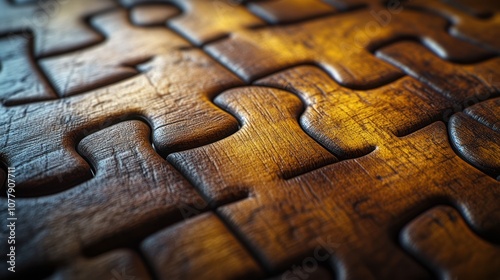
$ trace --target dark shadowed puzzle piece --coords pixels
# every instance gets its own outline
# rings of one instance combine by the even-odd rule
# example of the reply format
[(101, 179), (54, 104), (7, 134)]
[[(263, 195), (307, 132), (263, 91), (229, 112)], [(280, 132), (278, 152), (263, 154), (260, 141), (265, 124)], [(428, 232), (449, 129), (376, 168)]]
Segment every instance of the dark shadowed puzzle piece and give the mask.
[(473, 232), (467, 226), (460, 214), (453, 208), (446, 206), (438, 206), (422, 214), (406, 226), (401, 233), (401, 238), (404, 248), (414, 255), (422, 262), (431, 267), (441, 279), (453, 280), (454, 279), (500, 279), (500, 247), (482, 240)]

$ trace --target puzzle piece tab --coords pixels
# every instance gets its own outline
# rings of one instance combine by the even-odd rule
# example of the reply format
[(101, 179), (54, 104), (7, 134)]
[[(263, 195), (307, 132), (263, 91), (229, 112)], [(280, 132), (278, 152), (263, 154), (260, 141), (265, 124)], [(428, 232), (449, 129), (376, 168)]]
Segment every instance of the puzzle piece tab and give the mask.
[(53, 91), (43, 75), (39, 71), (35, 61), (33, 60), (30, 46), (31, 40), (27, 40), (18, 36), (13, 37), (5, 37), (0, 39), (0, 100), (3, 105), (8, 105), (54, 99), (58, 97)]
[(376, 21), (367, 10), (353, 11), (296, 24), (242, 31), (235, 33), (230, 38), (206, 46), (205, 50), (231, 70), (247, 81), (252, 81), (258, 78), (295, 65), (311, 63), (318, 65), (324, 69), (338, 82), (347, 87), (362, 89), (371, 88), (385, 84), (401, 76), (401, 71), (373, 56), (369, 51), (378, 46), (399, 38), (413, 37), (421, 39), (429, 48), (440, 55), (443, 59), (462, 61), (485, 56), (485, 50), (452, 37), (444, 31), (448, 22), (439, 17), (431, 15), (427, 16), (425, 21), (421, 21), (422, 13), (415, 11), (405, 11), (393, 16), (389, 23)]
[(402, 78), (395, 82), (372, 90), (356, 91), (340, 86), (329, 78), (324, 72), (317, 68), (309, 66), (302, 66), (274, 74), (269, 77), (257, 81), (256, 84), (286, 89), (300, 96), (307, 106), (305, 111), (300, 118), (301, 125), (307, 132), (324, 146), (342, 158), (352, 158), (367, 154), (394, 135), (405, 135), (426, 125), (441, 117), (442, 113), (451, 103), (447, 101), (437, 93), (408, 77)]
[[(402, 252), (388, 233), (403, 221), (437, 200), (453, 201), (469, 214), (468, 221), (476, 230), (492, 235), (500, 233), (500, 209), (494, 212), (485, 209), (495, 209), (500, 193), (499, 183), (473, 168), (457, 156), (449, 146), (444, 124), (436, 123), (402, 138), (387, 133), (383, 142), (369, 155), (324, 166), (313, 165), (316, 169), (303, 169), (285, 176), (283, 159), (288, 158), (286, 162), (304, 162), (302, 154), (309, 154), (308, 159), (315, 158), (320, 161), (328, 153), (323, 153), (313, 156), (308, 147), (315, 151), (321, 151), (303, 137), (292, 136), (303, 133), (297, 125), (292, 126), (279, 115), (293, 120), (299, 106), (291, 94), (273, 89), (250, 87), (225, 92), (216, 98), (215, 102), (239, 119), (242, 126), (238, 132), (218, 142), (169, 155), (167, 159), (178, 167), (210, 201), (220, 205), (242, 190), (248, 191), (248, 199), (218, 207), (222, 217), (244, 237), (248, 247), (255, 248), (263, 263), (273, 271), (280, 271), (313, 253), (315, 248), (326, 242), (331, 245), (330, 255), (346, 277), (363, 278), (413, 277), (417, 279), (429, 276), (426, 271)], [(394, 98), (399, 98), (412, 84), (413, 79), (407, 78), (405, 83), (395, 85), (390, 91)], [(322, 84), (314, 81), (318, 86), (318, 95), (335, 95), (335, 91), (320, 91)], [(295, 76), (288, 75), (289, 88), (294, 88)], [(313, 107), (315, 103), (306, 99), (306, 107)], [(413, 89), (413, 95), (417, 95), (423, 86)], [(314, 72), (309, 69), (296, 76)], [(365, 110), (349, 110), (362, 114)], [(405, 89), (395, 94), (395, 88)], [(369, 105), (369, 99), (361, 99)], [(381, 266), (391, 267), (384, 271)], [(308, 130), (316, 128), (314, 123)], [(279, 138), (267, 136), (276, 134)]]
[(491, 18), (485, 19), (480, 19), (469, 15), (459, 9), (454, 8), (439, 1), (432, 0), (413, 1), (407, 6), (416, 7), (420, 9), (429, 10), (442, 15), (447, 18), (452, 22), (452, 26), (450, 28), (450, 33), (465, 40), (470, 40), (496, 53), (500, 53), (500, 11), (496, 11)]
[(132, 26), (128, 21), (126, 12), (121, 9), (92, 17), (92, 24), (102, 32), (108, 39), (103, 43), (92, 47), (58, 56), (41, 59), (40, 64), (47, 74), (59, 95), (65, 97), (90, 90), (120, 81), (138, 74), (140, 70), (135, 67), (140, 63), (146, 61), (157, 55), (165, 55), (175, 51), (180, 48), (190, 46), (187, 42), (163, 27), (143, 28)]
[[(203, 201), (192, 187), (176, 170), (154, 151), (149, 140), (152, 130), (142, 121), (126, 121), (97, 132), (83, 139), (78, 145), (78, 150), (92, 165), (96, 173), (92, 179), (69, 190), (58, 194), (44, 197), (16, 199), (16, 216), (19, 221), (31, 221), (16, 224), (16, 254), (18, 261), (16, 268), (21, 271), (30, 267), (51, 264), (61, 264), (85, 251), (93, 254), (116, 248), (139, 240), (160, 229), (182, 219), (181, 206), (197, 207)], [(1, 257), (2, 273), (9, 273), (6, 268), (5, 253)], [(0, 216), (5, 220), (8, 211), (1, 211)], [(6, 234), (7, 228), (2, 226), (2, 234)], [(5, 251), (6, 241), (0, 248)], [(1, 202), (7, 204), (4, 197)], [(16, 170), (16, 175), (22, 173)], [(199, 211), (205, 210), (198, 207)]]
[[(241, 125), (241, 129), (230, 137), (221, 140), (210, 145), (169, 155), (168, 160), (175, 164), (177, 168), (190, 175), (194, 183), (209, 197), (218, 202), (230, 200), (226, 195), (235, 194), (223, 191), (228, 187), (235, 190), (252, 191), (245, 188), (261, 187), (265, 188), (267, 183), (280, 178), (287, 179), (337, 161), (335, 157), (304, 133), (296, 121), (302, 109), (302, 104), (298, 98), (286, 92), (270, 88), (256, 87), (249, 87), (226, 91), (217, 97), (214, 102), (237, 117)], [(234, 169), (234, 164), (244, 163), (245, 168)], [(214, 161), (213, 155), (221, 158)], [(250, 157), (256, 160), (249, 161)]]
[(482, 62), (466, 65), (447, 62), (432, 54), (419, 44), (408, 41), (395, 43), (381, 49), (376, 52), (377, 57), (381, 58), (394, 65), (421, 82), (428, 85), (454, 103), (455, 107), (460, 111), (471, 102), (476, 103), (495, 96), (499, 94), (500, 90), (500, 57), (495, 57)]
[(263, 21), (249, 12), (246, 8), (235, 1), (229, 0), (158, 0), (154, 1), (144, 0), (120, 0), (123, 5), (129, 7), (141, 3), (168, 3), (177, 5), (182, 11), (181, 15), (168, 21), (168, 26), (184, 36), (192, 43), (196, 45), (202, 45), (212, 41), (220, 39), (235, 31), (251, 27), (264, 25)]
[(19, 33), (22, 35), (11, 35), (17, 37), (22, 37), (24, 39), (34, 38), (34, 53), (35, 57), (51, 55), (65, 51), (91, 45), (100, 41), (102, 37), (87, 26), (86, 17), (98, 12), (117, 7), (113, 0), (88, 0), (84, 1), (76, 0), (66, 0), (64, 1), (40, 1), (27, 5), (26, 4), (20, 5), (9, 3), (11, 1), (0, 1), (0, 34), (6, 34)]
[(159, 232), (149, 237), (142, 243), (141, 248), (147, 259), (153, 265), (156, 275), (160, 275), (160, 279), (257, 279), (262, 277), (263, 273), (255, 261), (217, 216), (212, 213), (207, 213), (175, 225)]
[(401, 239), (404, 247), (418, 258), (422, 262), (429, 265), (442, 279), (450, 280), (457, 279), (496, 279), (500, 278), (500, 247), (489, 243), (481, 239), (467, 227), (464, 221), (458, 212), (452, 208), (447, 206), (439, 206), (427, 211), (408, 224), (403, 230), (401, 234)]
[[(146, 30), (141, 36), (146, 37), (152, 34), (164, 36), (164, 44), (153, 50), (161, 53), (148, 62), (140, 65), (142, 74), (125, 81), (80, 95), (48, 102), (10, 107), (0, 107), (0, 150), (5, 161), (19, 170), (18, 187), (19, 194), (33, 196), (52, 193), (69, 188), (90, 178), (90, 169), (86, 162), (73, 150), (77, 142), (89, 133), (106, 127), (114, 123), (139, 116), (145, 117), (152, 126), (154, 147), (162, 154), (206, 144), (222, 138), (234, 132), (238, 126), (236, 119), (221, 110), (209, 101), (222, 90), (243, 84), (239, 79), (200, 51), (195, 49), (176, 49), (187, 44), (165, 29), (157, 29), (148, 34)], [(84, 56), (83, 64), (75, 64), (65, 56), (51, 61), (62, 67), (72, 67), (90, 75), (78, 74), (77, 76), (87, 81), (105, 73), (115, 74), (115, 63), (102, 61), (103, 71), (96, 71), (96, 61), (90, 56)], [(55, 73), (71, 80), (71, 70)], [(68, 56), (78, 58), (78, 54)], [(82, 53), (92, 52), (93, 48)]]
[(499, 126), (500, 122), (500, 98), (488, 100), (468, 108), (462, 113), (457, 113), (450, 118), (449, 130), (452, 143), (459, 154), (469, 162), (481, 170), (495, 177), (500, 179), (500, 130)]

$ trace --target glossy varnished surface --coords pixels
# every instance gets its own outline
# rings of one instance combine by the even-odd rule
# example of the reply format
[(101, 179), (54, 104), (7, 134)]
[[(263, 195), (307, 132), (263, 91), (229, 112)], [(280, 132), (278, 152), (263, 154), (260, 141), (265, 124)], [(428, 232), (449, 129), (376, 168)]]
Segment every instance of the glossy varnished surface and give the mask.
[[(40, 1), (0, 1), (0, 181), (5, 183), (8, 167), (16, 168), (16, 274), (7, 270), (7, 226), (0, 227), (0, 279), (435, 279), (497, 279), (500, 275), (500, 124), (499, 4), (495, 1), (444, 0), (440, 1), (410, 1), (402, 7), (380, 0), (273, 0), (253, 1), (189, 0), (53, 1), (49, 9)], [(1, 195), (0, 220), (7, 221), (7, 196)]]

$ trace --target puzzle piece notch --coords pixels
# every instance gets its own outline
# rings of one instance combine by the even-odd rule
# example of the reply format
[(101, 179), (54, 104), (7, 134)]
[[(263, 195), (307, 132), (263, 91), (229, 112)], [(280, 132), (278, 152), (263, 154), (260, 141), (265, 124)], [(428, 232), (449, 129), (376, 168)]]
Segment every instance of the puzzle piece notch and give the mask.
[(452, 22), (452, 26), (450, 28), (450, 32), (452, 35), (462, 39), (471, 41), (487, 49), (496, 54), (500, 54), (500, 34), (498, 31), (500, 28), (500, 12), (494, 13), (491, 18), (485, 19), (479, 19), (457, 9), (440, 1), (424, 0), (425, 1), (410, 2), (408, 6), (433, 12), (447, 18)]
[[(0, 143), (6, 161), (19, 170), (17, 186), (20, 195), (39, 195), (53, 193), (72, 186), (66, 183), (74, 179), (77, 184), (89, 179), (90, 169), (85, 161), (73, 150), (77, 142), (86, 135), (115, 123), (140, 116), (148, 120), (152, 127), (154, 146), (163, 156), (173, 151), (192, 148), (218, 140), (236, 131), (238, 127), (236, 119), (218, 108), (210, 101), (216, 94), (225, 89), (241, 85), (240, 81), (228, 71), (197, 49), (177, 50), (173, 49), (167, 55), (159, 55), (149, 62), (142, 65), (144, 74), (108, 87), (85, 94), (48, 102), (6, 108), (0, 107), (0, 122), (10, 133)], [(29, 113), (30, 119), (25, 118)]]
[(168, 21), (168, 26), (186, 38), (195, 45), (200, 46), (213, 41), (223, 38), (236, 31), (250, 27), (261, 26), (265, 24), (261, 19), (255, 16), (247, 10), (245, 6), (241, 5), (230, 0), (158, 0), (154, 1), (144, 0), (121, 0), (122, 5), (128, 7), (143, 3), (169, 3), (178, 6), (182, 11), (181, 15)]
[(47, 278), (47, 280), (59, 280), (70, 279), (77, 280), (100, 279), (125, 280), (148, 280), (152, 279), (148, 272), (146, 267), (138, 255), (132, 251), (125, 249), (121, 249), (119, 250), (115, 250), (99, 256), (89, 259), (81, 258), (61, 268), (54, 274)]
[[(206, 206), (201, 207), (203, 200), (189, 183), (169, 164), (154, 151), (149, 140), (152, 130), (142, 121), (126, 121), (97, 132), (83, 139), (78, 145), (79, 152), (92, 163), (95, 170), (95, 177), (84, 183), (77, 186), (70, 190), (46, 197), (17, 199), (16, 215), (18, 219), (32, 222), (18, 224), (16, 240), (19, 244), (16, 248), (16, 255), (19, 260), (16, 270), (25, 271), (31, 267), (52, 264), (59, 265), (83, 252), (93, 255), (104, 251), (131, 244), (166, 226), (174, 223), (182, 219), (182, 207), (194, 207), (200, 212), (207, 211)], [(2, 271), (8, 273), (5, 260), (8, 256), (2, 256)], [(1, 233), (6, 234), (6, 226)], [(5, 218), (6, 210), (1, 216)]]
[[(245, 236), (249, 246), (258, 249), (257, 253), (270, 268), (278, 270), (292, 264), (302, 257), (310, 256), (317, 247), (331, 249), (330, 254), (343, 272), (344, 279), (361, 279), (367, 278), (383, 279), (397, 275), (419, 279), (429, 277), (426, 270), (405, 255), (390, 235), (400, 224), (439, 200), (456, 201), (468, 215), (467, 219), (476, 229), (500, 232), (500, 226), (493, 216), (500, 217), (500, 211), (492, 211), (498, 203), (498, 182), (472, 168), (455, 155), (448, 143), (444, 124), (436, 123), (411, 135), (388, 142), (370, 155), (329, 165), (283, 182), (267, 183), (265, 188), (256, 188), (251, 198), (237, 203), (223, 206), (219, 208), (223, 218)], [(212, 157), (212, 161), (221, 162), (221, 157)], [(246, 167), (246, 162), (241, 162), (238, 168)], [(223, 164), (235, 164), (228, 161)], [(205, 185), (212, 183), (205, 181)]]
[(91, 19), (92, 25), (108, 39), (103, 43), (92, 47), (58, 56), (42, 59), (38, 62), (48, 75), (52, 83), (60, 96), (64, 97), (87, 91), (118, 82), (139, 74), (139, 69), (129, 66), (139, 64), (157, 55), (166, 54), (180, 48), (190, 46), (187, 42), (161, 27), (149, 28), (143, 28), (132, 26), (128, 21), (127, 11), (117, 10), (96, 16)]
[[(245, 93), (241, 88), (229, 91), (218, 96), (215, 101), (221, 107), (238, 117), (242, 126), (238, 132), (220, 141), (201, 147), (172, 154), (166, 159), (172, 162), (200, 189), (209, 200), (222, 201), (241, 188), (248, 189), (249, 199), (218, 207), (224, 220), (241, 233), (248, 242), (247, 247), (257, 248), (257, 255), (262, 257), (262, 261), (273, 270), (279, 271), (311, 252), (318, 246), (319, 238), (325, 238), (330, 235), (346, 246), (336, 250), (332, 255), (341, 264), (349, 277), (361, 277), (373, 275), (376, 279), (395, 274), (407, 276), (410, 270), (415, 278), (427, 277), (426, 271), (403, 253), (388, 233), (406, 219), (438, 200), (454, 201), (468, 214), (468, 222), (479, 232), (494, 234), (500, 232), (500, 226), (493, 217), (500, 217), (500, 211), (491, 211), (498, 202), (498, 182), (478, 171), (457, 157), (449, 145), (444, 124), (436, 123), (407, 136), (399, 138), (388, 132), (376, 150), (366, 156), (328, 165), (288, 178), (280, 177), (279, 158), (284, 153), (275, 147), (277, 140), (266, 139), (251, 147), (245, 144), (260, 137), (245, 131), (252, 123), (256, 126), (257, 120), (247, 117), (266, 113), (266, 119), (281, 127), (287, 127), (286, 123), (278, 122), (264, 108), (273, 104), (271, 95), (261, 101), (259, 96), (270, 90), (284, 105), (283, 100), (294, 99), (274, 89), (267, 89), (261, 94), (252, 88), (253, 92), (236, 97), (236, 93)], [(402, 94), (413, 87), (411, 96), (426, 96), (425, 87), (411, 78), (403, 78), (406, 82), (387, 89), (393, 96)], [(332, 94), (323, 84), (333, 83), (326, 77), (317, 81), (312, 81), (317, 87), (318, 96)], [(293, 83), (297, 78), (289, 74), (285, 80), (290, 84), (289, 89), (302, 86)], [(296, 75), (310, 81), (306, 73), (319, 74), (307, 69)], [(429, 90), (431, 94), (428, 104), (442, 96)], [(260, 104), (255, 114), (252, 106), (239, 106), (253, 102)], [(276, 110), (282, 114), (291, 110), (273, 106), (272, 110)], [(318, 100), (303, 98), (309, 107)], [(303, 148), (298, 144), (290, 146), (303, 153)], [(258, 126), (259, 135), (267, 135), (272, 132), (261, 134), (265, 126)], [(430, 107), (435, 112), (441, 112), (442, 108)], [(265, 172), (258, 166), (259, 162), (267, 168)], [(365, 267), (364, 271), (355, 271), (355, 267)], [(379, 269), (384, 266), (391, 267), (391, 271)], [(240, 170), (239, 175), (234, 177), (234, 170)], [(380, 256), (375, 260), (371, 259), (374, 254)], [(392, 271), (394, 267), (402, 268), (396, 272)], [(402, 91), (398, 94), (393, 93), (398, 88)], [(370, 94), (375, 98), (381, 94)], [(271, 130), (281, 131), (276, 127)], [(358, 233), (354, 238), (352, 232)], [(353, 110), (358, 113), (364, 110)]]
[(117, 7), (113, 0), (98, 0), (86, 1), (72, 0), (70, 1), (42, 1), (28, 5), (15, 5), (9, 4), (4, 1), (0, 4), (0, 10), (2, 14), (0, 22), (0, 33), (8, 34), (10, 32), (21, 32), (31, 38), (26, 32), (32, 30), (34, 41), (34, 53), (35, 57), (44, 57), (94, 44), (100, 42), (103, 38), (98, 34), (89, 29), (85, 21), (86, 17), (104, 10), (108, 10)]
[[(338, 161), (335, 157), (304, 133), (296, 121), (302, 109), (302, 104), (298, 98), (286, 92), (270, 88), (256, 87), (247, 87), (227, 91), (217, 96), (214, 102), (222, 108), (238, 118), (241, 128), (229, 137), (203, 147), (171, 154), (166, 158), (192, 180), (195, 184), (205, 195), (218, 204), (229, 199), (223, 190), (228, 188), (241, 189), (249, 188), (250, 195), (257, 186), (264, 186), (275, 180), (291, 178), (317, 168)], [(234, 166), (223, 164), (226, 162), (245, 163), (245, 169), (234, 169)], [(213, 162), (208, 155), (222, 153), (221, 158)], [(269, 145), (265, 151), (261, 148)], [(250, 157), (253, 161), (247, 162)], [(203, 170), (198, 169), (203, 166)]]
[(380, 49), (376, 51), (376, 56), (399, 68), (407, 74), (413, 77), (423, 83), (428, 85), (454, 103), (455, 110), (461, 110), (469, 105), (471, 102), (476, 103), (495, 96), (499, 94), (500, 90), (500, 84), (495, 80), (500, 74), (500, 58), (496, 57), (478, 63), (465, 65), (461, 64), (447, 62), (434, 55), (419, 44), (409, 41), (402, 41)]
[(429, 124), (440, 117), (443, 111), (452, 105), (436, 93), (407, 76), (391, 84), (367, 91), (356, 91), (341, 86), (334, 82), (320, 69), (310, 66), (302, 66), (280, 72), (263, 79), (256, 81), (256, 84), (270, 86), (288, 90), (299, 96), (306, 104), (306, 109), (300, 118), (300, 123), (303, 129), (320, 143), (342, 159), (359, 157), (368, 154), (381, 144), (396, 135), (405, 135)]
[(320, 16), (323, 16), (338, 11), (336, 9), (319, 0), (278, 0), (274, 1), (252, 1), (248, 2), (247, 7), (250, 11), (270, 24), (278, 24), (287, 23), (309, 19)]
[(227, 67), (248, 82), (299, 64), (314, 64), (323, 68), (339, 83), (347, 87), (357, 89), (369, 89), (386, 84), (402, 76), (400, 70), (374, 57), (370, 52), (374, 48), (397, 39), (411, 37), (421, 39), (426, 46), (443, 58), (454, 61), (475, 61), (490, 54), (478, 47), (452, 37), (445, 32), (446, 22), (443, 18), (432, 15), (428, 16), (426, 21), (421, 21), (422, 12), (406, 10), (391, 16), (390, 23), (373, 19), (369, 11), (360, 10), (295, 24), (239, 31), (227, 39), (207, 45), (205, 50)]
[(500, 248), (481, 239), (474, 233), (468, 227), (458, 212), (453, 208), (446, 206), (438, 206), (424, 213), (408, 224), (402, 231), (400, 237), (405, 248), (422, 262), (428, 264), (439, 275), (444, 279), (496, 279), (500, 277)]
[(479, 169), (496, 178), (500, 178), (500, 131), (498, 124), (500, 121), (500, 98), (495, 98), (483, 102), (468, 108), (462, 113), (454, 114), (450, 119), (449, 128), (451, 141), (457, 152), (463, 158)]
[(5, 106), (14, 105), (24, 103), (54, 99), (57, 97), (43, 75), (39, 70), (32, 56), (31, 44), (31, 40), (25, 39), (20, 36), (13, 36), (11, 37), (5, 37), (0, 39), (0, 48), (2, 51), (0, 54), (0, 96), (1, 103)]
[(147, 238), (141, 245), (141, 249), (146, 258), (152, 265), (159, 279), (199, 279), (260, 279), (264, 273), (252, 257), (214, 213), (206, 213), (167, 228)]

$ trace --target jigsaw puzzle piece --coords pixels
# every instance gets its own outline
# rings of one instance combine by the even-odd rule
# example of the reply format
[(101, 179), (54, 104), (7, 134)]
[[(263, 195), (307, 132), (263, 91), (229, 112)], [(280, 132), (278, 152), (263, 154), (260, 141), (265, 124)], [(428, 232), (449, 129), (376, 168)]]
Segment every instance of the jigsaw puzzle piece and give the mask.
[[(54, 195), (37, 198), (16, 199), (16, 217), (21, 221), (30, 221), (30, 223), (18, 223), (16, 230), (16, 256), (19, 261), (15, 267), (20, 271), (49, 264), (57, 265), (83, 252), (94, 254), (135, 242), (162, 228), (183, 219), (181, 207), (195, 207), (201, 212), (207, 209), (198, 207), (203, 201), (191, 185), (173, 167), (154, 151), (150, 141), (151, 129), (142, 121), (126, 121), (99, 131), (84, 138), (78, 145), (78, 150), (93, 166), (95, 174), (92, 179), (70, 190)], [(2, 255), (2, 265), (8, 265), (5, 261), (6, 255)], [(1, 215), (6, 219), (7, 211), (2, 211)], [(2, 234), (6, 234), (7, 228), (3, 227)], [(2, 272), (11, 273), (5, 268)], [(16, 175), (22, 173), (16, 169)], [(8, 246), (6, 242), (0, 246)]]
[(402, 78), (388, 85), (371, 90), (357, 91), (342, 87), (330, 79), (326, 73), (315, 67), (309, 66), (301, 66), (275, 74), (271, 76), (257, 81), (256, 84), (286, 89), (298, 95), (307, 105), (305, 112), (300, 116), (300, 122), (305, 131), (324, 146), (344, 159), (358, 157), (374, 150), (376, 146), (390, 139), (392, 135), (405, 135), (439, 119), (444, 109), (452, 105), (436, 93), (408, 77)]
[(44, 77), (39, 71), (35, 61), (32, 59), (31, 46), (31, 41), (18, 36), (19, 37), (5, 37), (0, 39), (0, 102), (4, 105), (10, 105), (29, 102), (53, 99), (57, 98), (57, 96), (48, 84)]
[[(336, 158), (306, 134), (297, 123), (297, 119), (303, 108), (299, 99), (285, 91), (261, 87), (250, 87), (229, 90), (216, 97), (215, 103), (238, 118), (241, 129), (229, 137), (203, 147), (171, 154), (167, 157), (177, 168), (186, 174), (190, 174), (195, 185), (199, 187), (206, 196), (212, 198), (218, 204), (231, 200), (233, 195), (238, 195), (242, 192), (253, 192), (252, 188), (266, 188), (269, 182), (280, 178), (284, 179), (291, 178), (300, 174), (337, 161)], [(234, 168), (236, 164), (244, 164), (245, 168)], [(223, 191), (228, 188), (234, 189), (232, 193)]]
[[(281, 118), (292, 120), (297, 118), (299, 101), (290, 94), (274, 89), (251, 87), (232, 90), (221, 94), (215, 99), (216, 103), (239, 119), (242, 126), (238, 132), (220, 141), (194, 149), (171, 154), (167, 157), (214, 205), (221, 205), (218, 210), (229, 225), (243, 235), (248, 247), (257, 248), (256, 253), (271, 271), (281, 271), (302, 258), (310, 256), (322, 242), (333, 243), (330, 254), (344, 271), (343, 277), (356, 279), (365, 277), (382, 278), (397, 275), (412, 276), (418, 279), (429, 276), (425, 270), (404, 254), (389, 234), (405, 220), (435, 201), (444, 199), (454, 201), (468, 214), (467, 221), (480, 232), (493, 235), (500, 232), (500, 211), (487, 211), (483, 209), (495, 209), (500, 192), (499, 183), (475, 169), (458, 157), (449, 146), (444, 124), (437, 123), (402, 138), (387, 134), (387, 139), (378, 145), (376, 150), (363, 157), (336, 163), (333, 159), (324, 162), (326, 153), (313, 142), (302, 137), (288, 136), (291, 132), (302, 134), (297, 124), (292, 126)], [(316, 158), (316, 162), (305, 162), (310, 168), (286, 173), (287, 168), (282, 162), (287, 155), (287, 162), (304, 162), (303, 158)], [(248, 192), (248, 198), (235, 203), (222, 205), (243, 191)], [(387, 265), (401, 270), (380, 270), (380, 266)], [(279, 138), (267, 136), (277, 134)]]
[(80, 139), (94, 131), (102, 129), (120, 121), (140, 116), (146, 118), (153, 130), (152, 136), (155, 149), (164, 155), (173, 151), (191, 148), (213, 142), (237, 131), (238, 123), (233, 117), (214, 105), (210, 99), (223, 90), (243, 84), (235, 76), (197, 49), (188, 50), (172, 50), (167, 54), (157, 56), (147, 63), (140, 65), (144, 73), (129, 80), (88, 93), (54, 101), (5, 108), (0, 106), (0, 149), (5, 162), (18, 169), (19, 175), (17, 184), (18, 194), (33, 196), (52, 193), (69, 188), (90, 178), (90, 169), (87, 164), (76, 152), (74, 148)]
[(452, 23), (452, 25), (449, 29), (451, 34), (465, 40), (469, 40), (490, 50), (496, 53), (500, 53), (500, 14), (497, 10), (490, 18), (486, 19), (478, 18), (471, 16), (464, 12), (451, 6), (439, 1), (429, 0), (411, 2), (408, 6), (431, 11), (439, 14), (449, 19)]
[(132, 251), (124, 249), (115, 250), (99, 256), (89, 259), (81, 258), (59, 269), (52, 275), (45, 280), (61, 280), (68, 279), (77, 280), (100, 279), (123, 280), (148, 280), (152, 279), (143, 263), (138, 255)]
[(500, 90), (500, 83), (496, 80), (500, 75), (500, 58), (496, 57), (478, 63), (467, 65), (453, 63), (445, 61), (436, 56), (417, 43), (408, 41), (404, 41), (390, 45), (381, 49), (376, 52), (377, 57), (381, 58), (401, 69), (406, 73), (423, 83), (428, 85), (448, 99), (455, 103), (456, 107), (460, 111), (471, 103), (475, 103), (497, 95)]
[(18, 32), (22, 32), (22, 38), (27, 39), (33, 37), (34, 41), (34, 49), (35, 57), (53, 55), (61, 52), (78, 48), (96, 43), (102, 40), (102, 36), (90, 29), (87, 25), (86, 18), (91, 15), (108, 9), (115, 8), (116, 4), (111, 0), (89, 0), (85, 1), (73, 0), (68, 1), (41, 1), (28, 5), (13, 5), (4, 0), (0, 6), (0, 10), (3, 14), (0, 18), (0, 33)]
[[(380, 279), (406, 277), (421, 279), (429, 276), (426, 271), (404, 254), (390, 236), (404, 221), (433, 203), (445, 199), (456, 201), (468, 215), (467, 220), (477, 228), (492, 230), (496, 233), (500, 232), (498, 201), (499, 185), (496, 181), (472, 168), (455, 155), (447, 143), (445, 125), (436, 123), (415, 133), (388, 143), (367, 156), (333, 164), (283, 182), (267, 183), (265, 188), (255, 188), (248, 199), (237, 203), (219, 207), (223, 218), (245, 236), (251, 248), (257, 248), (265, 263), (274, 269), (279, 269), (305, 257), (314, 256), (314, 250), (319, 249), (330, 253), (343, 279)], [(246, 161), (237, 167), (244, 168)], [(216, 163), (221, 159), (211, 157)], [(381, 266), (392, 268), (384, 271)], [(496, 212), (483, 209), (497, 209)]]
[(479, 169), (495, 177), (500, 179), (500, 129), (499, 125), (500, 121), (500, 98), (488, 100), (468, 108), (462, 113), (457, 113), (450, 118), (449, 128), (451, 141), (457, 152), (466, 160)]
[[(169, 3), (177, 5), (182, 11), (181, 15), (168, 21), (168, 26), (186, 38), (192, 43), (199, 46), (215, 40), (223, 38), (233, 32), (250, 27), (265, 25), (263, 21), (248, 11), (245, 6), (230, 0), (157, 0), (152, 3)], [(152, 1), (144, 0), (121, 0), (121, 3), (126, 6), (132, 6), (139, 3), (146, 3)]]
[(143, 26), (161, 26), (165, 25), (167, 21), (171, 18), (180, 15), (180, 10), (176, 7), (172, 5), (164, 4), (138, 4), (140, 5), (133, 6), (130, 11), (130, 18), (134, 25)]
[(159, 232), (147, 238), (141, 245), (141, 249), (147, 260), (151, 263), (156, 274), (162, 279), (256, 279), (262, 277), (263, 273), (256, 262), (236, 238), (214, 213), (206, 213), (180, 223)]
[(486, 57), (486, 52), (480, 48), (452, 37), (444, 31), (447, 23), (443, 18), (431, 15), (426, 17), (426, 21), (421, 21), (422, 13), (415, 11), (405, 11), (393, 16), (389, 21), (381, 22), (375, 20), (368, 20), (372, 17), (369, 11), (361, 10), (354, 12), (339, 14), (302, 23), (258, 29), (241, 31), (234, 34), (229, 38), (206, 46), (205, 50), (231, 70), (245, 80), (250, 81), (286, 68), (300, 64), (317, 64), (327, 71), (337, 82), (347, 87), (362, 89), (371, 88), (385, 84), (401, 76), (400, 70), (373, 56), (369, 51), (382, 44), (401, 38), (413, 37), (421, 39), (425, 45), (444, 59), (461, 61)]
[(277, 0), (275, 1), (256, 1), (247, 3), (247, 7), (250, 11), (264, 20), (268, 23), (273, 24), (288, 23), (308, 19), (333, 13), (338, 10), (319, 0)]
[(149, 28), (143, 28), (132, 26), (128, 21), (126, 10), (116, 10), (92, 18), (92, 23), (94, 27), (99, 29), (108, 39), (103, 43), (92, 47), (58, 56), (41, 59), (40, 64), (47, 74), (58, 93), (63, 97), (90, 90), (106, 85), (114, 83), (139, 74), (140, 70), (135, 67), (139, 64), (146, 61), (157, 55), (170, 53), (180, 48), (190, 46), (187, 42), (163, 27)]
[(481, 239), (474, 233), (468, 227), (458, 212), (453, 208), (446, 206), (438, 206), (422, 214), (406, 226), (401, 233), (401, 238), (403, 246), (411, 253), (415, 255), (421, 262), (430, 266), (440, 278), (448, 280), (459, 279), (496, 279), (500, 278), (500, 247), (489, 243)]

